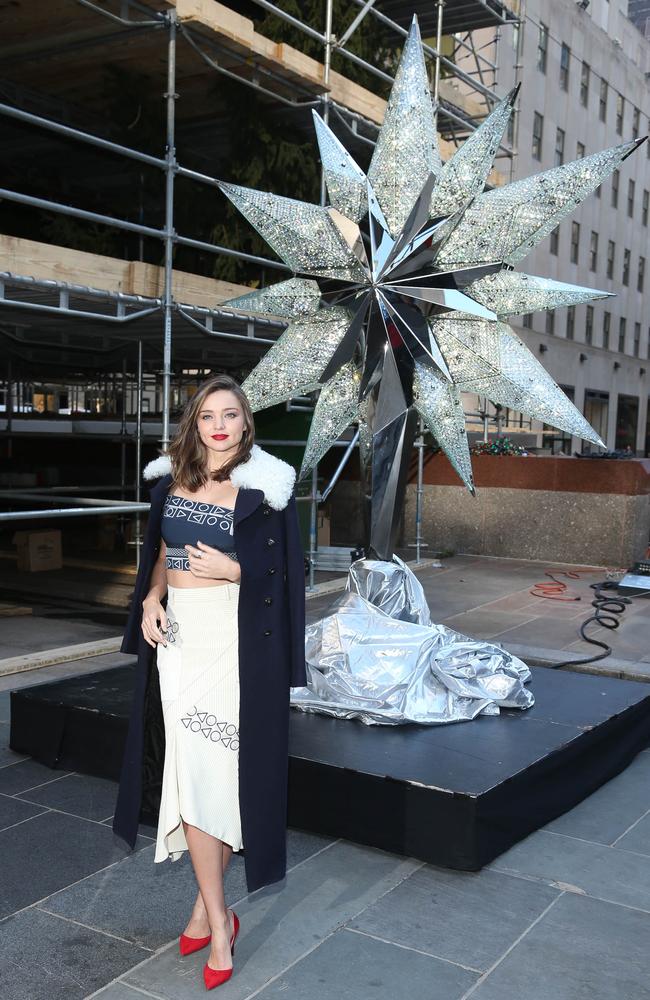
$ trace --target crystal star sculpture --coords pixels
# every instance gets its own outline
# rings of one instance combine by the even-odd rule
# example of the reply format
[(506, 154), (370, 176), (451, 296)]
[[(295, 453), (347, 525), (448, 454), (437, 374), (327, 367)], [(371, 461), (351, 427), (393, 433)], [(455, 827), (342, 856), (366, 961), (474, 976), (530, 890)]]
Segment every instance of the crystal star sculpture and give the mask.
[(611, 294), (516, 272), (512, 268), (644, 140), (632, 141), (514, 183), (483, 191), (511, 114), (517, 90), (507, 95), (445, 165), (440, 160), (435, 119), (417, 21), (415, 17), (403, 51), (367, 177), (319, 115), (313, 115), (330, 205), (319, 206), (226, 183), (220, 188), (297, 276), (227, 302), (233, 308), (287, 319), (287, 328), (242, 384), (254, 411), (320, 389), (300, 473), (306, 475), (352, 421), (359, 421), (362, 460), (371, 471), (370, 556), (392, 560), (418, 413), (468, 488), (474, 490), (461, 393), (476, 393), (604, 448), (603, 442), (505, 320), (508, 316), (588, 302)]

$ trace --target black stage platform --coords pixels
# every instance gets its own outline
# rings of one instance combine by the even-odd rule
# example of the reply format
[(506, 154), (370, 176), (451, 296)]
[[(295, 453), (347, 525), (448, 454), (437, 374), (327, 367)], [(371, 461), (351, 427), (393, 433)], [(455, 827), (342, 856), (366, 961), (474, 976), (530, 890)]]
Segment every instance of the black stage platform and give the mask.
[[(529, 711), (504, 711), (500, 716), (443, 726), (367, 727), (357, 721), (343, 721), (291, 710), (289, 825), (341, 837), (452, 868), (475, 871), (534, 830), (571, 808), (624, 768), (639, 751), (650, 744), (650, 685), (533, 667), (532, 687), (537, 704)], [(11, 747), (48, 765), (117, 779), (130, 701), (132, 669), (123, 667), (11, 692)]]

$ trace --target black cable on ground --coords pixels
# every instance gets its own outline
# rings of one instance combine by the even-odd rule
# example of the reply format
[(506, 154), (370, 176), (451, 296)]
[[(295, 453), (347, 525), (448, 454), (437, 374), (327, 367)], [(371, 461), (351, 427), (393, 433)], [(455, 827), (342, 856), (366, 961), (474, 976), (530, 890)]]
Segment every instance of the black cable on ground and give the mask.
[[(596, 662), (609, 656), (612, 652), (612, 648), (606, 643), (600, 640), (588, 637), (585, 633), (586, 628), (592, 623), (611, 630), (617, 629), (622, 621), (621, 617), (632, 601), (630, 597), (619, 595), (615, 597), (602, 593), (606, 591), (618, 590), (618, 583), (611, 580), (589, 585), (595, 592), (595, 598), (591, 603), (596, 610), (594, 614), (590, 615), (581, 625), (579, 631), (581, 638), (587, 643), (600, 647), (604, 651), (591, 657), (580, 659), (574, 659), (548, 665), (553, 669)], [(633, 596), (647, 596), (647, 592), (640, 591)]]

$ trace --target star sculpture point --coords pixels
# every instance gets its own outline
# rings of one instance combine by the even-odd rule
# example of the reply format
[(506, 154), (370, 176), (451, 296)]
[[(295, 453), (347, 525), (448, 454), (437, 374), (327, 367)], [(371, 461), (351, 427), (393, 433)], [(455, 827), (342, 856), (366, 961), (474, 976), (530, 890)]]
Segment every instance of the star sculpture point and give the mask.
[[(412, 442), (403, 427), (414, 427), (408, 411), (417, 411), (471, 493), (474, 489), (461, 393), (475, 393), (604, 448), (603, 442), (505, 320), (510, 316), (583, 303), (611, 294), (514, 271), (514, 265), (539, 243), (640, 144), (638, 139), (513, 183), (484, 190), (512, 112), (519, 87), (503, 98), (454, 155), (443, 164), (439, 154), (436, 124), (416, 17), (403, 51), (367, 176), (321, 117), (314, 112), (314, 123), (330, 205), (321, 206), (223, 183), (222, 190), (295, 274), (291, 279), (228, 301), (231, 308), (286, 318), (287, 328), (242, 384), (254, 411), (320, 389), (300, 473), (306, 476), (352, 421), (358, 421), (366, 456), (372, 439), (373, 462), (385, 477), (388, 440), (400, 450), (401, 474)], [(384, 522), (383, 541), (374, 550), (390, 552), (387, 500), (378, 497), (376, 523)], [(381, 428), (368, 408), (371, 395), (377, 397), (371, 411), (394, 414)], [(401, 488), (395, 483), (391, 488), (392, 515)]]

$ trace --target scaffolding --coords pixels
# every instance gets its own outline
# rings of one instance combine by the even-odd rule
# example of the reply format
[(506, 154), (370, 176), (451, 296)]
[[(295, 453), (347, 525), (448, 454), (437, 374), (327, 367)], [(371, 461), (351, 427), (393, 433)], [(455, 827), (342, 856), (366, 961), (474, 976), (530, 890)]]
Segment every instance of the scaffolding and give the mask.
[[(250, 0), (253, 5), (287, 23), (322, 48), (322, 63), (289, 46), (273, 42), (256, 31), (253, 21), (218, 3), (193, 0), (69, 0), (69, 13), (79, 11), (79, 25), (68, 17), (65, 54), (72, 61), (90, 48), (126, 51), (131, 58), (164, 59), (165, 149), (157, 156), (63, 123), (52, 112), (53, 103), (31, 93), (19, 108), (21, 89), (0, 83), (0, 116), (50, 135), (127, 160), (159, 173), (164, 180), (163, 224), (155, 226), (0, 187), (0, 199), (160, 242), (164, 257), (156, 295), (128, 292), (4, 269), (0, 276), (0, 338), (9, 349), (4, 391), (5, 429), (0, 435), (10, 441), (20, 432), (21, 392), (11, 359), (54, 366), (59, 372), (104, 360), (121, 384), (121, 497), (127, 486), (126, 440), (135, 441), (135, 502), (89, 500), (77, 508), (0, 513), (0, 522), (46, 516), (76, 516), (112, 512), (140, 514), (144, 508), (140, 492), (146, 350), (158, 368), (154, 387), (160, 390), (159, 442), (164, 451), (170, 442), (174, 371), (214, 367), (215, 347), (227, 354), (236, 346), (249, 363), (283, 331), (282, 322), (182, 298), (173, 266), (174, 249), (181, 246), (206, 254), (232, 257), (259, 267), (263, 275), (289, 271), (281, 262), (194, 238), (176, 231), (176, 183), (180, 179), (215, 188), (217, 178), (179, 163), (176, 144), (179, 62), (187, 80), (190, 55), (209, 71), (258, 92), (270, 106), (300, 113), (316, 107), (331, 125), (363, 145), (373, 146), (385, 107), (383, 98), (331, 69), (333, 55), (360, 68), (383, 85), (393, 82), (388, 72), (353, 53), (348, 44), (366, 19), (373, 19), (396, 45), (406, 36), (412, 12), (419, 15), (445, 160), (500, 99), (494, 88), (496, 64), (473, 44), (472, 31), (489, 25), (500, 28), (518, 24), (517, 0), (440, 0), (432, 5), (415, 0), (409, 6), (392, 0), (352, 0), (357, 14), (340, 30), (333, 17), (333, 0), (325, 0), (323, 31), (291, 16), (270, 0)], [(331, 493), (356, 440), (351, 429), (338, 444), (346, 450), (328, 486), (319, 494), (315, 469), (308, 501), (311, 505), (309, 555), (313, 588), (316, 550), (316, 508)], [(17, 4), (17, 16), (35, 20), (34, 32), (55, 24), (58, 13), (41, 4), (39, 21), (31, 4)], [(423, 433), (419, 433), (415, 531), (416, 559), (420, 561)], [(126, 392), (135, 397), (135, 427), (127, 421)], [(39, 322), (37, 337), (24, 328), (27, 317)], [(513, 148), (504, 141), (497, 156), (511, 158)], [(489, 179), (494, 185), (508, 180), (496, 169)], [(6, 48), (9, 65), (21, 55)], [(487, 430), (488, 413), (480, 412), (483, 429)], [(456, 64), (456, 55), (463, 51), (463, 69)], [(31, 494), (34, 499), (48, 500), (47, 493)]]

